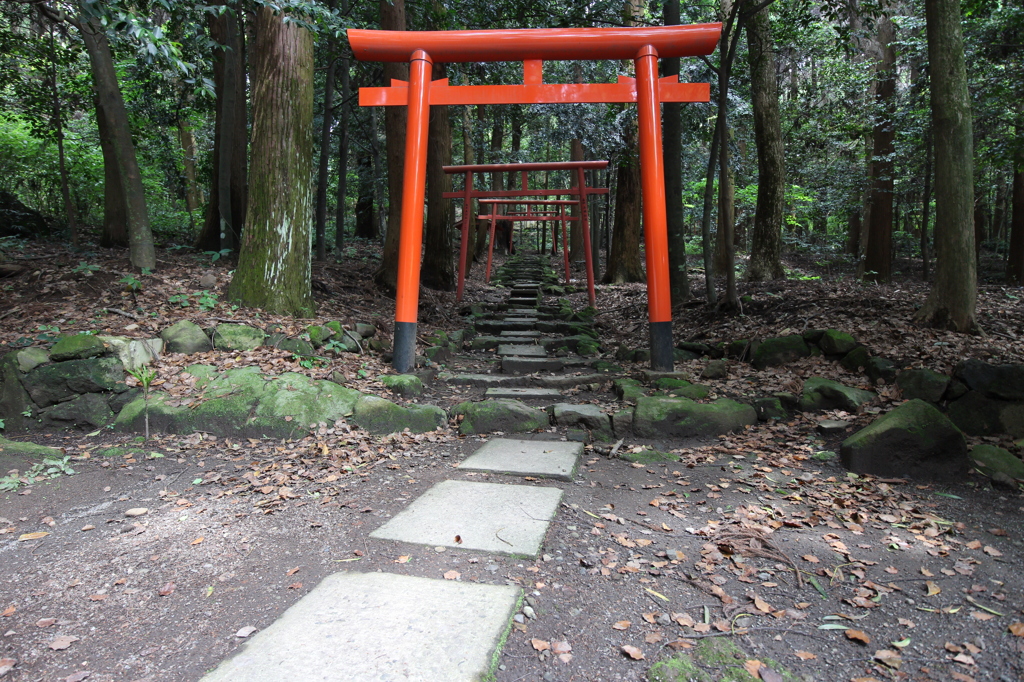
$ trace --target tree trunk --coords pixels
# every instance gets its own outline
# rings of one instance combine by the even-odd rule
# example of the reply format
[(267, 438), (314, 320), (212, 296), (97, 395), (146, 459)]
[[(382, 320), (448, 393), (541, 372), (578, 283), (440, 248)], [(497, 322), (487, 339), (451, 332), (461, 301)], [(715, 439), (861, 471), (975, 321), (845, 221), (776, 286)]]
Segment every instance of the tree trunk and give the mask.
[(931, 198), (932, 164), (932, 136), (930, 127), (925, 130), (925, 150), (924, 183), (922, 206), (920, 245), (922, 260), (922, 281), (929, 281), (929, 248), (928, 229)]
[[(583, 233), (581, 220), (570, 221), (569, 240), (570, 263), (575, 262), (583, 259)], [(584, 161), (584, 151), (582, 140), (574, 138), (571, 142), (570, 161)], [(570, 184), (573, 188), (578, 186), (578, 175), (574, 170), (570, 175)], [(579, 206), (573, 206), (570, 214), (579, 218), (581, 214)]]
[(931, 291), (915, 318), (928, 324), (966, 333), (976, 329), (977, 278), (973, 247), (972, 211), (973, 197), (973, 149), (971, 104), (968, 92), (961, 27), (960, 0), (926, 0), (925, 5), (931, 84), (932, 127), (935, 141), (935, 175), (936, 219), (935, 223), (936, 265), (935, 278)]
[[(464, 276), (468, 279), (477, 248), (476, 242), (477, 234), (475, 215), (475, 201), (471, 200), (462, 206), (464, 219), (467, 213), (470, 217), (467, 226), (467, 256)], [(471, 165), (475, 163), (475, 151), (473, 145), (473, 130), (469, 106), (464, 106), (463, 111), (463, 165)], [(457, 236), (457, 241), (461, 239), (461, 231)], [(464, 81), (464, 85), (469, 83)]]
[(267, 5), (257, 10), (252, 106), (253, 117), (251, 191), (237, 269), (229, 287), (229, 298), (273, 313), (309, 317), (316, 311), (311, 292), (311, 231), (313, 220), (312, 154), (313, 144), (313, 37), (310, 31), (293, 22), (287, 23)]
[(780, 119), (776, 78), (776, 59), (768, 12), (764, 10), (751, 18), (747, 28), (748, 52), (750, 64), (752, 101), (758, 168), (758, 192), (751, 236), (750, 257), (746, 274), (747, 282), (782, 279), (785, 275), (781, 260), (781, 241), (785, 199), (785, 178), (784, 147)]
[[(476, 226), (476, 234), (474, 259), (481, 260), (487, 252), (488, 234), (488, 223), (485, 221), (476, 221), (475, 218), (471, 222), (471, 226)], [(480, 135), (484, 135), (484, 124), (486, 121), (486, 115), (487, 109), (485, 105), (477, 105), (476, 109), (477, 119), (477, 125)], [(480, 149), (481, 155), (485, 155), (485, 146), (481, 144)], [(480, 162), (482, 163), (486, 160), (481, 157)]]
[(104, 173), (104, 221), (99, 245), (104, 248), (123, 247), (128, 246), (127, 215), (119, 169), (115, 155), (110, 127), (107, 117), (97, 98), (95, 105), (99, 140), (103, 159)]
[[(424, 238), (425, 251), (421, 273), (421, 280), (424, 286), (437, 290), (450, 291), (455, 290), (457, 275), (455, 255), (457, 248), (451, 210), (451, 200), (443, 198), (443, 193), (452, 190), (451, 176), (443, 172), (443, 166), (452, 164), (452, 135), (448, 106), (430, 106), (427, 161), (426, 172), (426, 222)], [(445, 64), (434, 64), (434, 78), (443, 79), (447, 73)]]
[[(614, 224), (610, 254), (602, 282), (614, 284), (644, 281), (644, 270), (640, 256), (641, 218), (640, 170), (638, 161), (635, 155), (624, 154), (618, 166)], [(627, 149), (632, 149), (635, 153), (636, 145), (635, 141), (627, 145)]]
[[(350, 108), (348, 101), (350, 90), (350, 62), (348, 56), (341, 59), (341, 90), (340, 94), (341, 112), (339, 125), (338, 178), (335, 225), (335, 247), (336, 255), (340, 256), (344, 244), (348, 189), (347, 182), (348, 176)], [(348, 6), (347, 0), (343, 0), (342, 7), (345, 12)], [(376, 136), (375, 128), (371, 133)]]
[(110, 46), (103, 28), (83, 19), (79, 23), (82, 38), (89, 56), (97, 104), (106, 120), (108, 143), (106, 150), (117, 170), (115, 191), (119, 191), (123, 202), (125, 223), (128, 234), (130, 260), (133, 266), (153, 270), (156, 266), (155, 254), (140, 171), (137, 161), (128, 118), (118, 82)]
[(68, 227), (69, 236), (72, 246), (77, 249), (79, 245), (79, 232), (77, 211), (71, 196), (64, 146), (64, 133), (63, 118), (56, 65), (56, 56), (54, 42), (54, 26), (51, 22), (49, 29), (50, 61), (51, 72), (49, 82), (51, 89), (53, 123), (57, 142), (61, 193)]
[[(666, 211), (668, 239), (671, 298), (674, 304), (685, 302), (691, 297), (687, 272), (683, 195), (681, 102), (666, 102), (663, 106), (663, 146), (666, 193)], [(666, 0), (664, 7), (664, 25), (676, 25), (680, 23), (679, 0)], [(680, 58), (661, 59), (662, 76), (678, 75), (680, 71)]]
[(246, 105), (246, 68), (244, 34), (241, 23), (236, 16), (237, 6), (218, 16), (211, 16), (207, 22), (211, 40), (219, 46), (214, 52), (214, 75), (216, 106), (211, 190), (203, 228), (195, 243), (197, 249), (212, 251), (238, 248), (241, 227), (245, 224), (248, 184), (247, 172), (248, 128)]
[[(336, 66), (336, 42), (332, 34), (328, 41), (323, 111), (319, 155), (315, 221), (316, 258), (320, 261), (326, 260), (327, 187), (329, 178), (329, 162), (331, 147), (331, 131), (333, 120), (334, 85)], [(333, 10), (336, 4), (335, 0), (328, 0), (328, 8)]]
[(377, 239), (376, 227), (377, 223), (374, 211), (374, 177), (370, 152), (363, 151), (358, 156), (357, 168), (358, 178), (358, 192), (355, 210), (355, 226), (354, 237), (364, 239)]
[(879, 44), (882, 58), (876, 69), (876, 101), (879, 113), (874, 124), (873, 137), (873, 156), (871, 166), (871, 188), (869, 192), (870, 211), (867, 246), (865, 257), (865, 279), (877, 282), (891, 282), (893, 211), (894, 162), (895, 54), (892, 45), (894, 38), (894, 27), (888, 16), (881, 16), (877, 22)]
[[(396, 289), (401, 216), (401, 201), (404, 166), (404, 153), (407, 115), (406, 107), (398, 106), (385, 107), (385, 138), (388, 184), (387, 230), (382, 255), (382, 263), (374, 274), (374, 282), (384, 290), (393, 293)], [(405, 31), (406, 23), (404, 0), (380, 0), (381, 29)], [(391, 79), (408, 80), (408, 64), (387, 62), (383, 64), (383, 84), (389, 87)]]
[(730, 257), (729, 246), (734, 238), (735, 219), (734, 202), (734, 179), (730, 164), (730, 150), (728, 142), (731, 136), (728, 128), (723, 138), (724, 144), (720, 144), (719, 151), (720, 171), (719, 176), (717, 226), (715, 245), (715, 270), (719, 273), (728, 273), (728, 269), (732, 264)]
[[(1009, 251), (1007, 269), (1007, 283), (1019, 285), (1024, 284), (1024, 146), (1018, 139), (1018, 146), (1014, 156), (1010, 237)], [(1018, 126), (1018, 135), (1024, 131)]]
[(185, 197), (187, 211), (192, 214), (201, 208), (203, 201), (202, 192), (198, 184), (198, 176), (196, 162), (197, 154), (195, 140), (191, 127), (186, 119), (178, 119), (178, 134), (182, 155), (186, 186)]

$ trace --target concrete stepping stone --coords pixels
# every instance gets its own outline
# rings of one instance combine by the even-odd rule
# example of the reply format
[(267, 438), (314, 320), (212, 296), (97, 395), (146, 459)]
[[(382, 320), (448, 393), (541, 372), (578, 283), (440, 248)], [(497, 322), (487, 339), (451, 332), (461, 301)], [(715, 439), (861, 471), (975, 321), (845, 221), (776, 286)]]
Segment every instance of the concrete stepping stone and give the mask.
[(492, 672), (494, 657), (520, 597), (519, 587), (470, 583), (379, 573), (338, 572), (325, 578), (317, 587), (291, 607), (269, 627), (253, 636), (240, 651), (202, 678), (202, 682), (278, 682), (287, 681), (322, 682), (439, 680), (465, 682), (480, 680)]
[(479, 320), (474, 325), (478, 333), (487, 333), (485, 334), (499, 333), (505, 331), (523, 331), (532, 330), (536, 324), (536, 320), (532, 318), (520, 318), (522, 319), (484, 320)]
[(531, 338), (538, 338), (541, 336), (541, 332), (533, 330), (507, 330), (501, 332), (499, 336), (502, 337), (511, 337), (515, 339), (524, 338), (522, 339)]
[(435, 485), (414, 501), (404, 510), (371, 534), (372, 538), (432, 546), (443, 546), (499, 554), (533, 557), (538, 556), (550, 520), (556, 513), (562, 494), (559, 488), (514, 485), (448, 480)]
[(522, 400), (541, 399), (549, 400), (554, 399), (559, 399), (563, 396), (559, 390), (550, 388), (537, 388), (527, 387), (523, 388), (515, 387), (497, 387), (495, 388), (488, 388), (485, 393), (485, 398), (506, 398)]
[(547, 353), (542, 346), (535, 344), (500, 344), (497, 353), (500, 356), (538, 357), (543, 358), (547, 357)]
[(528, 476), (537, 476), (567, 481), (571, 481), (579, 458), (583, 451), (583, 444), (559, 441), (521, 440), (496, 438), (489, 441), (468, 458), (458, 465), (459, 469), (470, 471), (492, 472)]
[(565, 362), (561, 359), (557, 358), (537, 357), (523, 357), (507, 356), (502, 358), (502, 372), (509, 374), (528, 374), (540, 371), (560, 371), (565, 366)]

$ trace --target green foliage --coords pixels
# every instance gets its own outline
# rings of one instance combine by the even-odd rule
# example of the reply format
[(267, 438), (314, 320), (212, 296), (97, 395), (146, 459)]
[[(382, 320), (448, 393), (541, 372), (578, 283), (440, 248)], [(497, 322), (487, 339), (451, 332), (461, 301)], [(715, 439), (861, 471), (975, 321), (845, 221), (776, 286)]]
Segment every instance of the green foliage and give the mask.
[(189, 297), (187, 293), (180, 293), (172, 295), (168, 299), (169, 303), (178, 305), (182, 308), (190, 307)]
[(22, 475), (9, 474), (0, 478), (0, 492), (16, 491), (21, 485), (43, 480), (56, 478), (62, 475), (73, 475), (77, 472), (70, 466), (70, 456), (59, 458), (48, 456), (41, 461), (35, 464)]
[(85, 262), (86, 261), (80, 261), (79, 263), (73, 270), (74, 273), (81, 274), (96, 272), (100, 269), (99, 266)]
[(232, 252), (232, 249), (226, 249), (228, 248), (217, 251), (205, 251), (204, 255), (210, 256), (211, 262), (215, 262), (223, 257), (225, 257)]
[(198, 306), (205, 311), (212, 311), (218, 303), (218, 295), (214, 293), (204, 290), (198, 294)]
[(119, 283), (124, 284), (125, 288), (133, 292), (137, 292), (141, 290), (141, 281), (129, 273), (119, 280)]

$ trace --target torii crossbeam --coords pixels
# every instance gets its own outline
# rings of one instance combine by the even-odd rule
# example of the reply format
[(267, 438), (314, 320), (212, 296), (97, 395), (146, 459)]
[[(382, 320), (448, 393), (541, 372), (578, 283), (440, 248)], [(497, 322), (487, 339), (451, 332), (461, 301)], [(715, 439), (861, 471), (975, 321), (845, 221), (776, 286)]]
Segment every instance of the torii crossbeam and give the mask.
[[(409, 82), (393, 80), (389, 88), (360, 88), (360, 106), (408, 106), (393, 364), (402, 373), (414, 367), (423, 223), (429, 105), (636, 102), (638, 107), (639, 147), (648, 290), (651, 367), (657, 370), (672, 370), (673, 350), (660, 107), (661, 102), (707, 102), (710, 94), (709, 84), (678, 83), (675, 76), (658, 79), (658, 57), (690, 57), (711, 54), (720, 39), (721, 23), (703, 25), (609, 28), (523, 29), (425, 32), (350, 30), (347, 35), (355, 57), (360, 60), (410, 63)], [(446, 79), (431, 82), (433, 61), (446, 62), (524, 61), (522, 85), (450, 86)], [(634, 60), (637, 78), (620, 77), (615, 84), (547, 84), (543, 82), (543, 60)]]

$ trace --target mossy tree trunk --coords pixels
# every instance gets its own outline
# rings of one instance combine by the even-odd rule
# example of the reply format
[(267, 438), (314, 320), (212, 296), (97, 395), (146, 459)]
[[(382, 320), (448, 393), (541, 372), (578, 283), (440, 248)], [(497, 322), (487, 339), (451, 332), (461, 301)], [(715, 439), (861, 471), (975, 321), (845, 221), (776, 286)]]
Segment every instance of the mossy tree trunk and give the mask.
[[(663, 105), (663, 145), (666, 191), (666, 210), (668, 237), (671, 298), (674, 304), (685, 302), (690, 298), (689, 282), (687, 273), (684, 210), (682, 197), (683, 187), (682, 156), (682, 103), (666, 101)], [(676, 25), (680, 23), (679, 0), (667, 0), (664, 9), (664, 25)], [(678, 75), (680, 70), (680, 58), (661, 59), (662, 76)]]
[[(450, 291), (455, 289), (457, 276), (455, 257), (459, 247), (455, 238), (456, 232), (452, 218), (452, 200), (443, 198), (443, 193), (452, 190), (452, 176), (443, 172), (443, 166), (452, 164), (452, 132), (448, 106), (431, 106), (430, 110), (426, 181), (426, 221), (424, 238), (425, 251), (421, 275), (422, 285), (437, 290)], [(447, 75), (445, 64), (435, 64), (434, 78), (441, 79)]]
[[(614, 221), (610, 253), (602, 282), (607, 283), (619, 283), (644, 281), (644, 271), (640, 256), (641, 220), (641, 200), (639, 163), (636, 157), (625, 154), (618, 166)], [(627, 148), (636, 151), (636, 144), (633, 140)]]
[(891, 278), (893, 211), (895, 115), (895, 54), (892, 44), (894, 37), (894, 27), (888, 16), (883, 15), (877, 22), (879, 47), (881, 52), (881, 60), (876, 69), (876, 100), (878, 112), (873, 131), (873, 155), (871, 163), (869, 199), (870, 205), (867, 246), (865, 256), (865, 279), (878, 282), (889, 282)]
[[(1018, 146), (1014, 157), (1013, 180), (1011, 206), (1011, 217), (1010, 240), (1007, 270), (1007, 282), (1013, 284), (1019, 284), (1024, 283), (1024, 140), (1018, 139)], [(1024, 131), (1024, 127), (1017, 127), (1018, 136)]]
[[(327, 59), (327, 69), (325, 79), (324, 99), (319, 154), (315, 219), (316, 258), (321, 261), (326, 259), (327, 246), (326, 242), (327, 198), (329, 174), (329, 163), (331, 148), (331, 132), (333, 117), (334, 83), (337, 59), (336, 54), (337, 46), (336, 41), (332, 35), (328, 40)], [(328, 0), (328, 6), (332, 11), (336, 5), (335, 0)]]
[(916, 318), (926, 324), (967, 333), (976, 329), (977, 284), (973, 224), (973, 149), (971, 104), (968, 90), (961, 27), (961, 0), (926, 0), (925, 6), (931, 92), (932, 126), (935, 155), (935, 277), (932, 288)]
[(781, 241), (785, 196), (785, 179), (784, 148), (779, 111), (775, 55), (768, 11), (764, 10), (753, 16), (747, 26), (748, 54), (750, 65), (753, 116), (758, 163), (758, 190), (754, 220), (751, 235), (750, 257), (746, 275), (747, 281), (760, 281), (784, 278), (784, 271), (781, 261)]
[(231, 299), (275, 313), (309, 317), (315, 311), (311, 292), (311, 236), (313, 217), (312, 155), (313, 143), (313, 38), (311, 32), (294, 23), (286, 23), (267, 6), (257, 10), (252, 106), (253, 116), (251, 183), (245, 228), (243, 233), (238, 266), (228, 292)]

